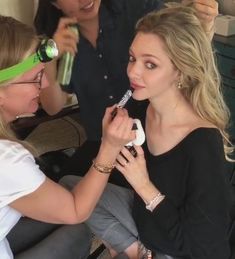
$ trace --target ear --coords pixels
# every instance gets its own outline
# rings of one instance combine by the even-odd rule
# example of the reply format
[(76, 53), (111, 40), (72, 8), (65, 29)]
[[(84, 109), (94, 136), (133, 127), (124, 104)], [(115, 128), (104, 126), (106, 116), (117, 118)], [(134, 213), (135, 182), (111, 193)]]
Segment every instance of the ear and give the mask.
[(181, 82), (182, 82), (183, 78), (183, 76), (182, 72), (178, 70), (177, 77), (178, 77), (178, 81)]
[(180, 75), (180, 81), (182, 84), (185, 80), (185, 77), (182, 72)]

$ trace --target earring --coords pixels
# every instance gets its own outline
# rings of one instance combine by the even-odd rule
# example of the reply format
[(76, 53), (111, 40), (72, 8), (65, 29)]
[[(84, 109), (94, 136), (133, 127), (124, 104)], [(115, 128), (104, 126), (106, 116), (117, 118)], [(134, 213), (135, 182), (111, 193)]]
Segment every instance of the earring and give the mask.
[(178, 90), (179, 89), (182, 89), (182, 83), (179, 81), (177, 85)]

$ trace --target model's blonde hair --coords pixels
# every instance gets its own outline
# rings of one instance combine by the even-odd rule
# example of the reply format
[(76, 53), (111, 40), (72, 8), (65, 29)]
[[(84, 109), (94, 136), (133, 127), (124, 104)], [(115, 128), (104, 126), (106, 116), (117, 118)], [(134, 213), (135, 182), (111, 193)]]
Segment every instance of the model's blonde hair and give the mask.
[(198, 18), (197, 17), (194, 9), (190, 7), (186, 7), (175, 3), (167, 4), (167, 8), (157, 12), (153, 12), (140, 19), (136, 26), (136, 31), (141, 32), (155, 34), (161, 38), (165, 44), (165, 49), (172, 62), (181, 73), (182, 93), (186, 99), (190, 102), (197, 114), (203, 119), (208, 121), (217, 127), (220, 131), (223, 137), (226, 158), (229, 160), (228, 154), (233, 151), (232, 145), (229, 141), (229, 137), (226, 131), (228, 126), (230, 114), (228, 109), (224, 101), (221, 91), (221, 82), (219, 73), (217, 68), (211, 43)]
[[(22, 23), (18, 21), (11, 17), (0, 16), (0, 45), (1, 43), (0, 52), (0, 70), (7, 68), (19, 63), (29, 56), (33, 53), (38, 42), (38, 38), (33, 28)], [(8, 139), (16, 142), (16, 138), (14, 134), (11, 130), (9, 125), (3, 120), (1, 112), (1, 107), (0, 110), (0, 139)], [(0, 91), (4, 89), (13, 79), (0, 83)], [(32, 151), (32, 148), (28, 148), (30, 146), (24, 143), (22, 144)]]

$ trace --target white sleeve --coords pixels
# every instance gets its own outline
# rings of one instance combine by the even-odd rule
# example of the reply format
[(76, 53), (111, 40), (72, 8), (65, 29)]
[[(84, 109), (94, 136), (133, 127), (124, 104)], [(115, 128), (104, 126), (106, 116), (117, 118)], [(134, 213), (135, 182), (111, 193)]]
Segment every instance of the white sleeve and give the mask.
[(1, 141), (0, 144), (0, 208), (5, 206), (17, 199), (30, 193), (34, 191), (45, 181), (46, 177), (35, 162), (35, 161), (31, 153), (27, 150), (20, 144), (8, 141)]

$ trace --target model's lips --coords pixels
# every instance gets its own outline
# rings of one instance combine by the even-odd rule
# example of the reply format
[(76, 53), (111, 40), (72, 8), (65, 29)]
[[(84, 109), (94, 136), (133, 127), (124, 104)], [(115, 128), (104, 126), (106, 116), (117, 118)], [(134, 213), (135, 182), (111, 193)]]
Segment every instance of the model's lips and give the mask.
[(94, 5), (94, 1), (92, 1), (80, 8), (82, 10), (88, 11), (87, 10), (91, 9)]
[(135, 90), (144, 88), (145, 87), (138, 84), (131, 82), (130, 84), (131, 88)]

